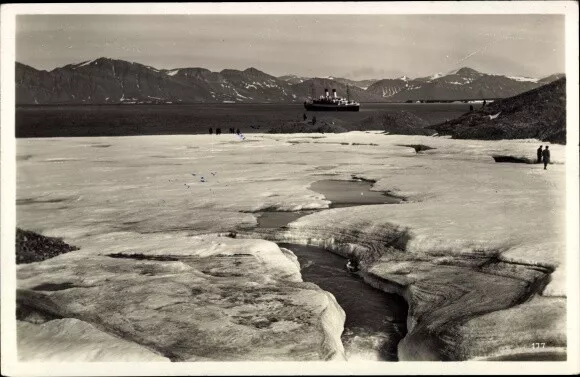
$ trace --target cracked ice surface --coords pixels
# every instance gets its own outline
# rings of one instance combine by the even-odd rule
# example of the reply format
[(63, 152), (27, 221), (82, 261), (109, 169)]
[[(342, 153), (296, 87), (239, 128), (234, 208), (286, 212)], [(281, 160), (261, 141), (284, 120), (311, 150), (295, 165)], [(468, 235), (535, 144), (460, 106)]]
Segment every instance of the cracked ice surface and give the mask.
[[(221, 291), (234, 296), (235, 287), (251, 286), (254, 278), (261, 287), (285, 285), (296, 270), (276, 255), (283, 255), (279, 249), (257, 240), (237, 245), (213, 236), (199, 240), (204, 234), (234, 231), (250, 231), (257, 223), (251, 212), (265, 209), (293, 210), (329, 208), (323, 195), (307, 189), (312, 182), (324, 179), (350, 179), (352, 175), (377, 181), (373, 190), (386, 190), (408, 198), (408, 203), (334, 209), (313, 214), (289, 224), (288, 236), (330, 240), (355, 228), (357, 235), (372, 243), (390, 232), (407, 232), (406, 253), (441, 264), (463, 254), (479, 253), (496, 256), (502, 261), (535, 264), (556, 268), (543, 296), (564, 296), (565, 208), (565, 146), (551, 145), (553, 163), (545, 172), (540, 165), (494, 163), (492, 153), (534, 157), (538, 140), (487, 141), (459, 140), (431, 137), (382, 135), (378, 133), (352, 132), (343, 134), (250, 135), (243, 141), (233, 135), (155, 136), (109, 138), (23, 139), (17, 140), (17, 200), (17, 226), (59, 238), (82, 249), (41, 263), (19, 267), (19, 289), (31, 289), (34, 283), (59, 282), (54, 273), (83, 255), (79, 264), (89, 272), (97, 263), (105, 276), (114, 276), (117, 287), (136, 287), (147, 280), (137, 273), (121, 277), (115, 265), (129, 266), (136, 261), (114, 259), (101, 255), (109, 252), (174, 254), (190, 262), (140, 262), (137, 267), (144, 274), (160, 274), (166, 284), (148, 288), (154, 301), (180, 279), (193, 279), (189, 269), (227, 274), (228, 288)], [(303, 286), (269, 295), (272, 305), (252, 308), (258, 312), (266, 309), (276, 313), (276, 302), (291, 297), (302, 304), (313, 298), (313, 304), (283, 315), (303, 318), (304, 330), (318, 321), (326, 323), (326, 334), (335, 333), (315, 355), (306, 350), (311, 343), (298, 348), (295, 359), (316, 359), (343, 352), (335, 342), (340, 333), (340, 311), (322, 294), (308, 291), (309, 283), (292, 282)], [(187, 348), (187, 339), (174, 346), (181, 350), (174, 355), (168, 338), (145, 329), (130, 336), (131, 340), (172, 359), (204, 359), (197, 349)], [(256, 328), (268, 327), (273, 334), (281, 330), (280, 343), (292, 343), (295, 324), (268, 322), (255, 313), (233, 324), (241, 336), (252, 337)], [(255, 275), (238, 277), (224, 254), (250, 254), (251, 262), (241, 258), (242, 275), (258, 263), (267, 279), (261, 280)], [(211, 324), (220, 320), (201, 309), (197, 335), (217, 336)], [(236, 359), (245, 350), (242, 343), (222, 352), (223, 359)], [(373, 268), (377, 274), (403, 273), (395, 265), (382, 263)], [(288, 359), (288, 354), (268, 354), (266, 346), (251, 359)], [(65, 301), (76, 295), (77, 288), (45, 294)], [(419, 153), (398, 144), (424, 144), (437, 149)], [(216, 303), (209, 288), (200, 302), (186, 304), (194, 306), (207, 299), (220, 308), (228, 299)], [(213, 266), (208, 269), (197, 260), (210, 251)], [(88, 313), (82, 312), (80, 320), (107, 327)], [(418, 263), (410, 260), (396, 262), (412, 271)], [(468, 321), (461, 334), (479, 334)], [(214, 277), (205, 277), (203, 287), (211, 287)], [(90, 302), (90, 291), (83, 288), (83, 297)], [(182, 320), (174, 311), (165, 315)], [(115, 307), (118, 316), (130, 315)], [(77, 271), (61, 278), (73, 279)], [(482, 356), (476, 351), (467, 356)], [(289, 273), (280, 275), (280, 267)], [(472, 338), (469, 344), (481, 344)], [(102, 305), (112, 308), (107, 300)]]
[[(344, 320), (344, 313), (332, 295), (309, 283), (303, 283), (295, 260), (286, 256), (274, 243), (264, 240), (234, 239), (213, 235), (191, 236), (178, 232), (167, 234), (139, 234), (132, 232), (118, 232), (84, 237), (82, 252), (55, 257), (42, 263), (33, 263), (19, 266), (17, 300), (22, 307), (29, 308), (19, 327), (19, 355), (29, 361), (70, 361), (80, 356), (87, 361), (112, 361), (116, 357), (107, 350), (114, 348), (123, 354), (122, 360), (156, 361), (167, 358), (173, 361), (234, 360), (324, 360), (344, 358), (344, 350), (340, 341)], [(82, 342), (82, 350), (75, 346)]]

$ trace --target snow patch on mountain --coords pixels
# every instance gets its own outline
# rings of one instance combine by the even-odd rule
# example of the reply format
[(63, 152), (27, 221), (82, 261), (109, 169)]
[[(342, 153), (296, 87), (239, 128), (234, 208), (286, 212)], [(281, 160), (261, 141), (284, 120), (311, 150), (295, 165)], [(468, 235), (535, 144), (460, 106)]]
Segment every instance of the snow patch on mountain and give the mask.
[(310, 78), (294, 75), (286, 75), (278, 77), (278, 79), (282, 80), (291, 84), (297, 84), (302, 83)]
[(93, 60), (91, 60), (83, 62), (73, 68), (74, 69), (79, 68), (84, 66), (89, 65), (95, 62), (97, 60), (95, 59)]
[(383, 87), (382, 90), (382, 97), (384, 98), (391, 97), (398, 93), (403, 89), (399, 87)]
[(178, 69), (173, 69), (175, 70), (171, 70), (166, 72), (167, 74), (167, 75), (171, 76), (175, 76), (178, 72), (179, 73), (180, 70)]
[(535, 78), (524, 77), (514, 76), (506, 76), (509, 78), (513, 80), (524, 82), (533, 82), (535, 83), (539, 81), (539, 79)]
[(236, 96), (242, 98), (247, 99), (248, 97), (242, 95), (234, 88), (233, 90)]
[[(458, 85), (464, 85), (472, 83), (474, 81), (472, 78), (460, 77), (458, 78), (457, 78), (453, 81), (443, 81), (447, 84)], [(459, 80), (461, 81), (456, 81)]]
[(428, 77), (428, 81), (431, 81), (439, 78), (444, 76), (444, 74), (440, 72), (437, 73), (432, 75)]

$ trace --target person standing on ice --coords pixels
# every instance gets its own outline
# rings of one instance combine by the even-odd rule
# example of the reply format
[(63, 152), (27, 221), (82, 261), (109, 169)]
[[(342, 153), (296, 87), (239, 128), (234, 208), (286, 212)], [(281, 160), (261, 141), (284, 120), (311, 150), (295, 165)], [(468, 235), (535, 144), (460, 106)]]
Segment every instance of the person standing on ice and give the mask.
[(541, 163), (542, 161), (542, 146), (543, 148), (542, 144), (537, 150), (537, 163)]
[(547, 166), (550, 162), (550, 153), (549, 148), (547, 145), (542, 153), (542, 154), (544, 165), (544, 170), (548, 169), (547, 168)]

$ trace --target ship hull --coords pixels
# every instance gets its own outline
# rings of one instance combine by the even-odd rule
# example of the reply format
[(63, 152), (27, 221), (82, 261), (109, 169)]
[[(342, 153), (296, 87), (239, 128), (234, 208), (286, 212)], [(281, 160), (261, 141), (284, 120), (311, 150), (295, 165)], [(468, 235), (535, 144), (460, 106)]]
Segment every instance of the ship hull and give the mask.
[(306, 110), (311, 111), (349, 111), (358, 112), (360, 108), (360, 105), (347, 105), (321, 104), (305, 103), (304, 105)]

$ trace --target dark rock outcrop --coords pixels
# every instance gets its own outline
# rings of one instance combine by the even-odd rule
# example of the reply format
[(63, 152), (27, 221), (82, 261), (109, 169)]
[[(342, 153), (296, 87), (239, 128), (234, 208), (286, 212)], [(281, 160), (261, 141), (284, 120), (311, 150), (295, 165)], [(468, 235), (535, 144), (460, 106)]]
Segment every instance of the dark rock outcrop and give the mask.
[(530, 164), (534, 163), (532, 160), (526, 157), (520, 157), (505, 155), (493, 155), (492, 158), (496, 161), (494, 162), (503, 163), (523, 163)]
[(16, 263), (21, 264), (37, 262), (52, 258), (61, 254), (79, 249), (77, 247), (69, 245), (57, 238), (43, 236), (37, 233), (31, 231), (27, 231), (17, 228), (16, 231)]
[(436, 149), (437, 148), (430, 147), (426, 145), (420, 144), (407, 144), (403, 145), (398, 145), (400, 146), (413, 148), (417, 154), (418, 153), (424, 151)]
[(454, 120), (429, 127), (441, 134), (451, 135), (458, 139), (476, 139), (491, 140), (536, 138), (543, 141), (566, 144), (566, 79), (565, 77), (541, 87), (513, 97), (496, 101), (487, 106), (464, 115)]
[(333, 121), (327, 120), (320, 120), (313, 125), (311, 121), (299, 122), (290, 122), (277, 126), (272, 127), (269, 131), (269, 133), (340, 133), (349, 131), (345, 127), (345, 122), (337, 120)]
[(360, 130), (382, 130), (389, 134), (410, 135), (431, 135), (435, 133), (435, 131), (425, 128), (430, 124), (423, 119), (409, 112), (402, 110), (398, 112), (378, 112), (362, 120), (356, 124), (355, 129)]

